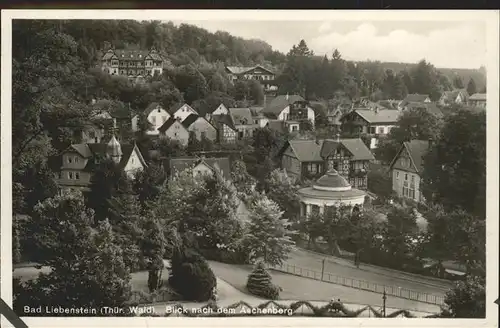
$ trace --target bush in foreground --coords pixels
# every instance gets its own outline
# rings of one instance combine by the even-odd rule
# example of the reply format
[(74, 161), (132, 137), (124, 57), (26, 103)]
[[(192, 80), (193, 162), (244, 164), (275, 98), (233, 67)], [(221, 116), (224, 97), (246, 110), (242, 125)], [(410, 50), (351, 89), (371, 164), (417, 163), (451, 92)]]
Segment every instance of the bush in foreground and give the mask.
[(263, 262), (259, 262), (253, 271), (249, 276), (247, 282), (247, 290), (252, 294), (263, 297), (267, 299), (278, 299), (279, 297), (280, 288), (272, 283), (271, 276), (267, 270), (266, 270)]
[(186, 300), (195, 301), (207, 301), (214, 297), (214, 293), (216, 288), (216, 279), (214, 274), (203, 257), (197, 253), (189, 249), (177, 248), (174, 252), (171, 263), (171, 274), (169, 280), (170, 286)]

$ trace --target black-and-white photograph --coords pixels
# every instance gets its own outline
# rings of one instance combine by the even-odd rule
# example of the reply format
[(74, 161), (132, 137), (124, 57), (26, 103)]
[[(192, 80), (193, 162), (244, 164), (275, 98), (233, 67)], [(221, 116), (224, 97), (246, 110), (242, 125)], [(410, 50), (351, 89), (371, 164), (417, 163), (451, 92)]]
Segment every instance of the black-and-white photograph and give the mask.
[[(489, 304), (486, 297), (486, 265), (496, 265), (486, 261), (487, 171), (487, 110), (493, 110), (487, 83), (487, 23), (483, 20), (427, 20), (342, 20), (235, 20), (167, 18), (146, 20), (144, 15), (139, 19), (12, 19), (11, 154), (2, 152), (2, 162), (12, 159), (12, 308), (19, 317), (279, 317), (368, 318), (485, 318)], [(498, 241), (498, 224), (491, 229)], [(2, 116), (2, 130), (8, 128)]]

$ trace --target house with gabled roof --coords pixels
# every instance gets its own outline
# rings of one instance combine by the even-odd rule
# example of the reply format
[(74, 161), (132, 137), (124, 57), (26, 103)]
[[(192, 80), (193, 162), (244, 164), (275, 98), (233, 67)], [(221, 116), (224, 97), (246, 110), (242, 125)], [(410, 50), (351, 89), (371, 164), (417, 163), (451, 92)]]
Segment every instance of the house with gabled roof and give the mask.
[(180, 118), (175, 119), (172, 115), (160, 128), (158, 128), (160, 138), (168, 138), (172, 140), (178, 140), (182, 146), (187, 146), (189, 139), (189, 132), (185, 126), (182, 123)]
[(465, 104), (467, 104), (469, 96), (469, 95), (466, 89), (455, 89), (457, 90), (448, 91), (444, 91), (441, 96), (438, 102), (441, 106), (445, 107), (450, 106), (454, 104), (460, 105)]
[(469, 105), (473, 107), (475, 107), (486, 108), (487, 100), (486, 102), (487, 97), (486, 93), (475, 93), (469, 97)]
[(229, 76), (231, 81), (234, 82), (239, 79), (249, 80), (250, 79), (256, 80), (260, 82), (264, 88), (264, 91), (276, 91), (277, 87), (275, 83), (276, 74), (272, 71), (260, 65), (250, 67), (232, 66), (226, 66), (226, 72)]
[(189, 115), (194, 114), (199, 116), (199, 113), (194, 109), (190, 106), (188, 104), (184, 103), (185, 104), (176, 104), (171, 107), (169, 111), (169, 112), (172, 117), (176, 119), (178, 118), (182, 121), (188, 117)]
[(175, 175), (187, 169), (191, 169), (194, 176), (206, 174), (220, 173), (227, 181), (231, 179), (230, 159), (226, 157), (222, 158), (208, 157), (179, 157), (177, 158), (172, 158), (164, 161), (164, 167), (168, 169), (167, 175), (171, 177), (175, 177)]
[(407, 111), (419, 109), (423, 109), (439, 118), (443, 117), (444, 115), (440, 108), (434, 103), (422, 103), (410, 102), (412, 103), (408, 103), (404, 108), (403, 111)]
[(429, 140), (412, 140), (403, 143), (390, 165), (390, 169), (392, 178), (392, 189), (399, 197), (412, 199), (417, 202), (424, 202), (425, 200), (421, 192), (421, 175), (423, 171), (424, 162), (424, 158), (432, 144)]
[(367, 189), (367, 172), (369, 168), (369, 163), (375, 159), (371, 152), (361, 139), (357, 138), (340, 139), (338, 136), (337, 139), (313, 140), (290, 140), (286, 142), (279, 155), (281, 158), (281, 165), (289, 175), (299, 179), (316, 179), (323, 175), (329, 170), (335, 170), (357, 189)]
[(67, 190), (77, 190), (86, 191), (90, 188), (92, 175), (100, 161), (106, 158), (113, 160), (119, 169), (123, 170), (132, 179), (138, 171), (142, 171), (147, 165), (141, 152), (136, 144), (121, 144), (113, 134), (108, 143), (87, 143), (73, 144), (60, 154), (61, 166), (56, 181), (62, 191)]
[(429, 95), (423, 94), (408, 94), (406, 98), (399, 103), (398, 108), (400, 110), (402, 110), (407, 104), (412, 102), (415, 103), (430, 103), (431, 101)]
[(210, 114), (213, 115), (225, 115), (229, 114), (229, 112), (225, 105), (222, 103)]
[(376, 148), (378, 139), (381, 136), (387, 135), (391, 129), (397, 126), (397, 122), (401, 114), (398, 110), (393, 110), (387, 109), (381, 110), (359, 109), (346, 113), (340, 120), (342, 125), (341, 127), (342, 131), (355, 135), (360, 135), (365, 134), (370, 135), (372, 139), (370, 146), (371, 149)]
[(254, 121), (251, 112), (250, 108), (229, 108), (229, 117), (234, 127), (238, 133), (238, 140), (249, 137), (253, 137), (253, 131), (259, 127)]
[[(154, 102), (147, 106), (143, 113), (143, 117), (149, 122), (151, 126), (150, 130), (146, 131), (146, 135), (160, 135), (158, 130), (171, 116), (158, 102)], [(139, 124), (140, 116), (136, 114), (132, 119), (132, 131), (139, 131)]]
[(210, 121), (212, 125), (216, 128), (217, 132), (217, 141), (220, 143), (235, 143), (238, 138), (238, 131), (234, 125), (229, 115), (223, 115), (212, 115)]
[(102, 71), (112, 75), (121, 75), (130, 77), (145, 76), (150, 76), (161, 75), (163, 71), (163, 66), (164, 60), (160, 54), (155, 49), (147, 50), (136, 50), (114, 49), (110, 49), (105, 52), (101, 58), (101, 67)]
[(270, 119), (274, 119), (284, 121), (293, 120), (297, 121), (301, 121), (308, 120), (314, 125), (315, 114), (313, 109), (309, 106), (307, 101), (299, 95), (280, 95), (276, 97), (263, 109), (262, 114)]
[(214, 142), (217, 138), (217, 130), (208, 120), (201, 116), (195, 114), (191, 114), (183, 120), (182, 124), (189, 132), (193, 132), (198, 140), (205, 138)]

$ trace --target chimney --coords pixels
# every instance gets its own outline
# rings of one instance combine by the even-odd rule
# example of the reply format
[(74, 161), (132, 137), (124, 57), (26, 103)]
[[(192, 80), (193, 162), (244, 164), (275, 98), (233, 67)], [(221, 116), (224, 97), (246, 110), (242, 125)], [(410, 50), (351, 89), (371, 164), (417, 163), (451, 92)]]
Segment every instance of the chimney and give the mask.
[(340, 135), (338, 132), (336, 135), (336, 142), (340, 142)]
[(377, 107), (376, 106), (374, 110), (376, 114), (379, 112), (379, 108)]
[(289, 96), (287, 92), (285, 99), (288, 100), (289, 98)]

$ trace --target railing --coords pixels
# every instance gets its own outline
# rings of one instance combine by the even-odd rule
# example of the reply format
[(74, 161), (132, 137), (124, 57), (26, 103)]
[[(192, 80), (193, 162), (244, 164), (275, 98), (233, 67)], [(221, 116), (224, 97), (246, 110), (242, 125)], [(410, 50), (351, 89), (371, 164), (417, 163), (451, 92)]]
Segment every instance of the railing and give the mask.
[(338, 276), (330, 273), (317, 271), (287, 264), (282, 264), (284, 265), (271, 267), (271, 269), (282, 272), (322, 281), (344, 286), (373, 292), (381, 294), (385, 291), (386, 295), (427, 303), (438, 305), (444, 305), (444, 296), (435, 295), (414, 291), (408, 289), (392, 286), (387, 286), (361, 280)]

